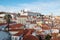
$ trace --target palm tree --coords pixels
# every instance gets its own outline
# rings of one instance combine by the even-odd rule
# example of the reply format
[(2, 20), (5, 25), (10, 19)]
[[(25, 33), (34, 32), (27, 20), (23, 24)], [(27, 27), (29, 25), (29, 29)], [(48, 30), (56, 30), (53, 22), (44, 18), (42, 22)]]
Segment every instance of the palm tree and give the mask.
[(9, 30), (9, 25), (11, 22), (12, 16), (10, 14), (6, 14), (4, 17), (5, 21), (6, 19), (7, 24), (8, 32)]

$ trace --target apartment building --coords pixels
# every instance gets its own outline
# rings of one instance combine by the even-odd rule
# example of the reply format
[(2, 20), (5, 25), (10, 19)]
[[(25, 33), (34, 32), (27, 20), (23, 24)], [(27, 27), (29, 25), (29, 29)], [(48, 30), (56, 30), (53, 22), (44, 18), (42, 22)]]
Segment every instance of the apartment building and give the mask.
[(17, 22), (16, 20), (17, 23), (26, 24), (27, 16), (19, 16), (21, 17), (17, 17)]
[(41, 14), (42, 13), (34, 12), (29, 11), (21, 10), (20, 15), (24, 15), (28, 16), (26, 15), (31, 16), (40, 16)]

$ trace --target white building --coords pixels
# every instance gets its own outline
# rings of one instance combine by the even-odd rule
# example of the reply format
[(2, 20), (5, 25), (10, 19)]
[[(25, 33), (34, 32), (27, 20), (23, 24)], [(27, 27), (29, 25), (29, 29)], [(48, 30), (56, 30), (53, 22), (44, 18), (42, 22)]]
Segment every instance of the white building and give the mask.
[(21, 9), (20, 15), (24, 15), (28, 16), (26, 15), (31, 16), (35, 16), (39, 15), (40, 17), (41, 14), (37, 12), (33, 12), (22, 10)]
[(26, 24), (27, 16), (19, 16), (21, 17), (17, 17), (17, 23)]
[(6, 23), (6, 22), (3, 17), (0, 17), (0, 23)]
[(51, 29), (52, 33), (59, 33), (59, 30), (57, 29), (52, 29), (52, 31)]

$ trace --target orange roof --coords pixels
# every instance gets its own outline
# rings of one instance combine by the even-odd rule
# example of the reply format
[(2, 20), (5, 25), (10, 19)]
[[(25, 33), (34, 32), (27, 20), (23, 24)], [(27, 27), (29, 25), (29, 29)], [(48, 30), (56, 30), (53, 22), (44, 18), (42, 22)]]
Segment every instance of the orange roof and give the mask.
[(32, 34), (33, 31), (34, 33), (34, 29), (25, 29), (24, 32), (24, 36)]
[(59, 34), (57, 33), (52, 33), (52, 38), (53, 36), (52, 40), (59, 40), (57, 36)]
[(14, 25), (10, 25), (9, 28), (14, 29), (19, 28), (25, 25), (21, 24), (12, 24)]
[(44, 24), (42, 24), (42, 29), (45, 30), (49, 30), (50, 28), (48, 25)]
[(9, 31), (19, 31), (23, 29), (21, 29), (9, 29)]
[(34, 30), (32, 29), (27, 29), (23, 30), (25, 29), (20, 29), (18, 33), (14, 34), (14, 36), (21, 36), (19, 35), (24, 34), (24, 36), (30, 35), (33, 31), (34, 33)]
[(25, 36), (24, 35), (23, 40), (40, 40), (38, 38), (32, 35), (27, 35), (29, 36)]
[(14, 36), (20, 36), (22, 33), (23, 35), (24, 29), (20, 29), (18, 33), (14, 34)]
[(29, 35), (33, 33), (34, 31), (34, 29), (26, 29), (25, 32), (26, 30), (26, 34), (24, 31), (25, 35)]
[(7, 23), (0, 23), (0, 26), (5, 25), (7, 25)]
[(21, 15), (23, 16), (19, 16), (22, 17), (27, 18), (29, 16)]
[(59, 29), (57, 27), (53, 27), (52, 29)]

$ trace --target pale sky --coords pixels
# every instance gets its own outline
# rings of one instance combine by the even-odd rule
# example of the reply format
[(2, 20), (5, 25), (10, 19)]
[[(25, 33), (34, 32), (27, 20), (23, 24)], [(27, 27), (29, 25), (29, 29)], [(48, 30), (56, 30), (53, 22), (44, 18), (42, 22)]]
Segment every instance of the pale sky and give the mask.
[(48, 15), (52, 13), (54, 14), (52, 15), (59, 15), (60, 17), (60, 0), (0, 0), (0, 11), (11, 12), (18, 12), (23, 9), (26, 9), (30, 11), (41, 12), (39, 13), (46, 14), (47, 15), (48, 13)]

